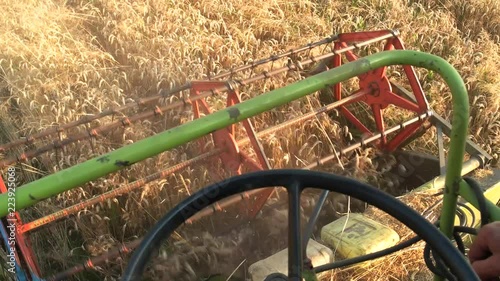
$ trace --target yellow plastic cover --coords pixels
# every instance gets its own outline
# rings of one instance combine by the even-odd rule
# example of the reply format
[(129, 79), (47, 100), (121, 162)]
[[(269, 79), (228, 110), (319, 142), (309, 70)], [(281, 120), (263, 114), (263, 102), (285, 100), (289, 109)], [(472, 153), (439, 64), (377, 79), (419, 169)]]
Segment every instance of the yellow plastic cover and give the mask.
[(321, 238), (325, 244), (334, 249), (345, 258), (352, 258), (381, 250), (396, 245), (400, 239), (399, 235), (392, 229), (380, 223), (366, 217), (362, 214), (356, 213), (351, 213), (323, 227), (321, 231)]

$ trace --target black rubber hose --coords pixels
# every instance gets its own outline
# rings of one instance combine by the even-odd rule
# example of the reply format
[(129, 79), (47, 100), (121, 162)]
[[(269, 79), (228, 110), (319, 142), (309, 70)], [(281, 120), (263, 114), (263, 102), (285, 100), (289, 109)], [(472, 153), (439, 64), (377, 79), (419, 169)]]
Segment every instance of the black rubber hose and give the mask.
[(301, 186), (315, 188), (324, 189), (354, 197), (376, 207), (389, 214), (403, 223), (429, 244), (443, 259), (450, 268), (455, 276), (459, 276), (461, 280), (474, 281), (479, 279), (466, 260), (457, 250), (448, 238), (441, 233), (438, 229), (414, 210), (392, 196), (367, 184), (345, 177), (323, 172), (303, 170), (284, 170), (268, 170), (249, 173), (230, 178), (221, 183), (211, 185), (197, 192), (169, 211), (151, 230), (145, 237), (139, 246), (134, 252), (123, 276), (121, 281), (132, 281), (139, 280), (147, 264), (155, 250), (159, 248), (162, 242), (170, 237), (174, 230), (183, 224), (187, 219), (203, 209), (220, 200), (230, 196), (255, 189), (274, 186), (287, 186), (294, 181), (300, 182)]
[(481, 216), (481, 226), (483, 226), (489, 223), (490, 217), (489, 211), (486, 204), (486, 198), (485, 198), (481, 188), (477, 182), (473, 179), (469, 177), (464, 177), (464, 181), (466, 181), (469, 186), (470, 186), (474, 193), (478, 202), (478, 205)]
[[(422, 239), (417, 236), (399, 244), (380, 251), (357, 257), (336, 262), (323, 265), (314, 269), (317, 273), (347, 266), (362, 262), (379, 258), (393, 253), (408, 247)], [(465, 255), (465, 246), (459, 233), (466, 233), (474, 235), (477, 235), (477, 230), (471, 227), (467, 227), (468, 222), (467, 217), (464, 211), (460, 209), (457, 209), (457, 214), (459, 217), (460, 226), (454, 226), (453, 236), (460, 252)], [(426, 245), (424, 249), (424, 259), (431, 272), (438, 275), (446, 277), (449, 279), (454, 278), (441, 261), (440, 259), (436, 260), (436, 264), (433, 263), (431, 258), (432, 254), (431, 248)], [(470, 207), (463, 203), (459, 202), (457, 204), (470, 213), (471, 217), (470, 225), (474, 226), (476, 219), (474, 212)], [(478, 196), (477, 190), (479, 190), (477, 183), (472, 183), (476, 186), (471, 187), (476, 191), (475, 195), (478, 197), (480, 201), (484, 200), (484, 196), (480, 192)], [(437, 228), (439, 225), (439, 220), (435, 224)], [(468, 179), (468, 183), (474, 180)], [(435, 207), (435, 204), (429, 208)], [(487, 204), (482, 204), (480, 205), (484, 206)]]
[(466, 225), (474, 226), (476, 222), (476, 217), (474, 211), (467, 205), (463, 203), (459, 202), (457, 204), (464, 209), (468, 211), (471, 216), (471, 220), (470, 225), (467, 221), (467, 223), (462, 225), (463, 226), (468, 226)]
[(372, 253), (357, 257), (339, 261), (337, 262), (327, 264), (320, 266), (314, 268), (314, 272), (318, 273), (343, 267), (352, 265), (358, 263), (376, 259), (393, 253), (399, 251), (412, 245), (423, 239), (417, 236), (412, 238), (398, 244), (394, 246)]

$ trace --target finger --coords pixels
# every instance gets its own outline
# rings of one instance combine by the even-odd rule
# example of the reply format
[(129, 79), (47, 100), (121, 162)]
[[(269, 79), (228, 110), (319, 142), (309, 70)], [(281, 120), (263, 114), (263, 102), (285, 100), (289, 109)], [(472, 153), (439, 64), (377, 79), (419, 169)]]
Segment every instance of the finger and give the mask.
[(483, 260), (479, 260), (472, 263), (472, 267), (477, 274), (481, 279), (482, 280), (490, 280), (496, 277), (500, 277), (500, 255), (495, 255)]
[(476, 238), (473, 242), (468, 253), (468, 257), (471, 262), (472, 263), (478, 260), (481, 260), (491, 255), (488, 244), (489, 244), (489, 238), (491, 230), (484, 228), (482, 229), (481, 229)]
[(472, 262), (486, 258), (493, 252), (492, 246), (497, 244), (496, 240), (500, 238), (500, 223), (492, 223), (486, 225), (480, 229), (476, 239), (475, 239), (470, 248), (468, 255), (470, 261)]

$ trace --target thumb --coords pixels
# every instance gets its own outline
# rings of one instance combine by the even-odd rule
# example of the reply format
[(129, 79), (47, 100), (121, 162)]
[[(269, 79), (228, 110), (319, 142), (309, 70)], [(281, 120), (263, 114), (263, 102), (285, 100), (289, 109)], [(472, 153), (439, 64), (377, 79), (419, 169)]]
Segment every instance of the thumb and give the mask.
[(478, 260), (472, 263), (472, 267), (477, 274), (480, 278), (482, 280), (489, 280), (500, 276), (500, 255), (493, 255), (486, 259), (482, 260)]

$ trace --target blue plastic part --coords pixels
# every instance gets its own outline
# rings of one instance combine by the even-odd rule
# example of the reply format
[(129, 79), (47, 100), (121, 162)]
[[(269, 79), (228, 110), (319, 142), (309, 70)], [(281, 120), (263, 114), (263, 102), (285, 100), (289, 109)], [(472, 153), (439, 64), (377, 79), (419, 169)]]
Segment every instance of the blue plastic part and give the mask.
[[(15, 267), (15, 271), (16, 279), (18, 281), (29, 281), (29, 280), (26, 273), (16, 261), (14, 267)], [(2, 239), (7, 249), (11, 248), (10, 247), (9, 242), (8, 236), (9, 237), (6, 227), (2, 221), (0, 219), (0, 233), (3, 239)], [(42, 281), (44, 280), (37, 278), (39, 277), (33, 278), (34, 273), (30, 275), (32, 276), (31, 280)]]

